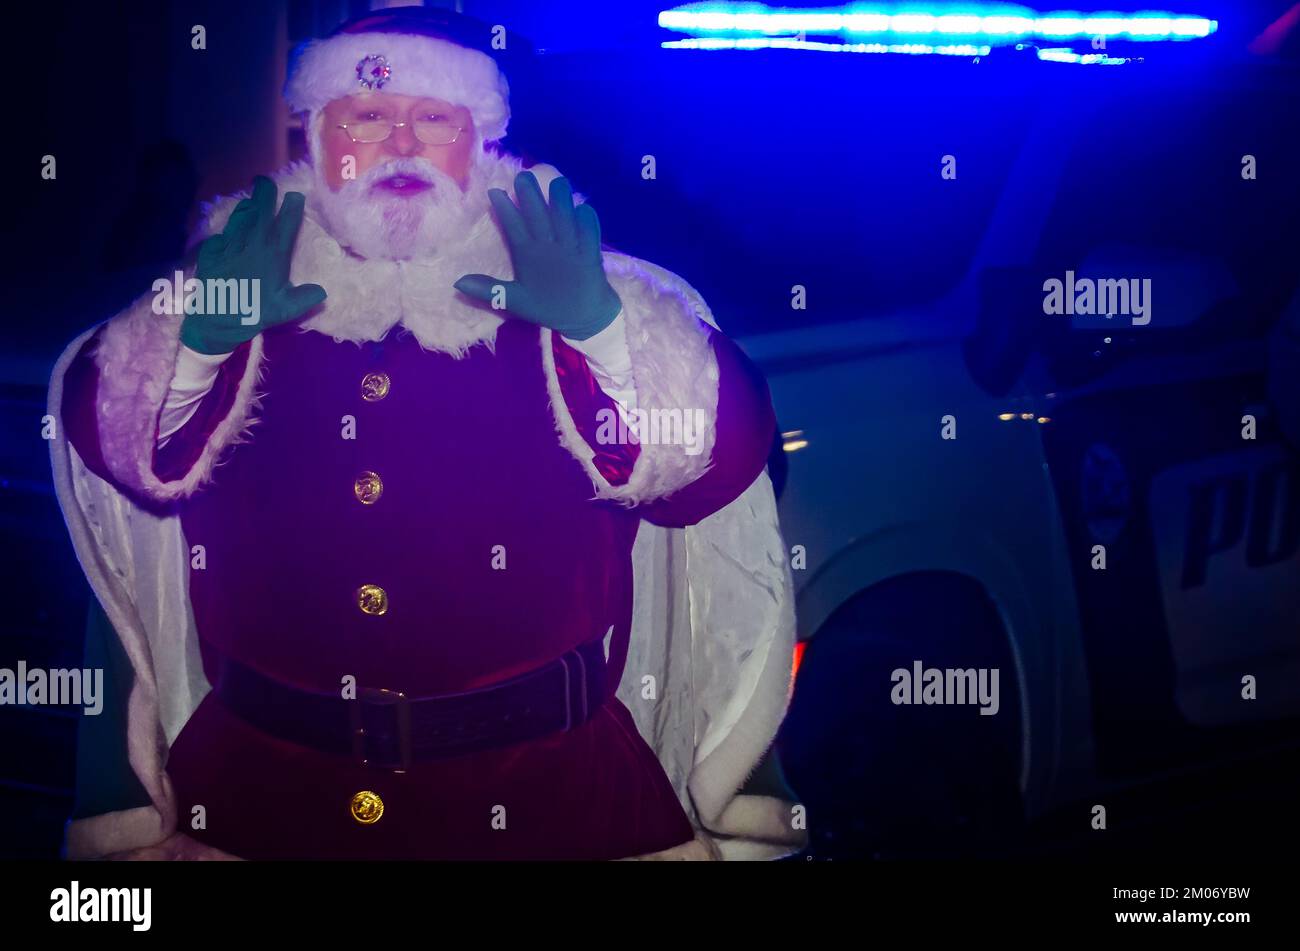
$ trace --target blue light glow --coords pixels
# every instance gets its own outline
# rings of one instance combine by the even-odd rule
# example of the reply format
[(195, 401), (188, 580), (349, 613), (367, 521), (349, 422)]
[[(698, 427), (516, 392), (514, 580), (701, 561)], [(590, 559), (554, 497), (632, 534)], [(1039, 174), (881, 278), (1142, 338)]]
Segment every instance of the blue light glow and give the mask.
[(988, 43), (1010, 43), (1030, 39), (1071, 40), (1097, 37), (1143, 41), (1187, 40), (1206, 37), (1217, 31), (1217, 20), (1159, 12), (1083, 14), (1076, 12), (1039, 12), (1003, 4), (967, 4), (934, 10), (849, 7), (814, 10), (770, 9), (758, 4), (703, 3), (661, 12), (657, 22), (665, 29), (698, 35), (719, 35), (732, 38), (789, 34), (837, 35), (841, 37), (915, 38), (978, 40)]

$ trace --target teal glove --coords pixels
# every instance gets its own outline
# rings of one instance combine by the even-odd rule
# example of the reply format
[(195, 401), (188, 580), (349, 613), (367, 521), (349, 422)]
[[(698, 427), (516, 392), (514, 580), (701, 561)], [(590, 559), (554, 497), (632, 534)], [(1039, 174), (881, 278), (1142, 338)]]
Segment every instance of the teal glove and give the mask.
[(561, 176), (551, 181), (549, 209), (536, 178), (531, 172), (520, 172), (515, 181), (518, 208), (502, 189), (490, 189), (488, 194), (508, 244), (516, 280), (507, 281), (480, 274), (466, 274), (452, 285), (467, 296), (492, 303), (494, 286), (504, 287), (504, 308), (515, 317), (550, 328), (573, 340), (586, 340), (607, 327), (617, 316), (623, 304), (605, 276), (601, 255), (599, 222), (593, 209), (586, 203), (575, 208), (569, 182)]
[(268, 177), (256, 176), (251, 197), (238, 203), (221, 234), (204, 239), (198, 250), (196, 276), (200, 281), (233, 279), (257, 281), (257, 300), (257, 320), (246, 323), (254, 315), (197, 313), (191, 302), (181, 328), (181, 342), (195, 351), (208, 355), (229, 353), (264, 330), (299, 318), (326, 299), (326, 291), (317, 284), (290, 285), (289, 274), (293, 246), (302, 220), (305, 196), (296, 192), (286, 192), (278, 217), (275, 213), (276, 186)]

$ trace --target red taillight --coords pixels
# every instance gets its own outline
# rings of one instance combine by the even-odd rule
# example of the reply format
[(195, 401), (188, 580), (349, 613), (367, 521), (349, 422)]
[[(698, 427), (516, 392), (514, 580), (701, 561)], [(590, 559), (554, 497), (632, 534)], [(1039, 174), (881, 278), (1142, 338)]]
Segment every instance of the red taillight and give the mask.
[(797, 678), (798, 671), (804, 654), (807, 642), (805, 641), (796, 642), (793, 658), (793, 663), (792, 678)]

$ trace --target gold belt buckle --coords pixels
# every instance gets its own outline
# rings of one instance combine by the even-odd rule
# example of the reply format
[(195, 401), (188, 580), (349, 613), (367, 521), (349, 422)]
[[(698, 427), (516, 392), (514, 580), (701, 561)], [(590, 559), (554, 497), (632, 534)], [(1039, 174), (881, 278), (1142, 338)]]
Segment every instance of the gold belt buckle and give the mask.
[(371, 765), (366, 755), (366, 734), (363, 703), (369, 703), (378, 707), (396, 707), (395, 716), (400, 767), (392, 767), (394, 772), (403, 773), (410, 769), (413, 761), (410, 708), (409, 699), (405, 693), (385, 688), (360, 687), (356, 699), (350, 706), (350, 712), (353, 756), (364, 766)]

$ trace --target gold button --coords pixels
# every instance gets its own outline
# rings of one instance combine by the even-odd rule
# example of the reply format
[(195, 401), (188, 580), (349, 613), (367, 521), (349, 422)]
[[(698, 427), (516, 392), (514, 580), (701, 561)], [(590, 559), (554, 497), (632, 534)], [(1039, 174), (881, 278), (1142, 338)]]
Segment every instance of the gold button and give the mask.
[(372, 824), (378, 821), (383, 816), (384, 806), (381, 796), (371, 791), (359, 791), (352, 797), (350, 805), (351, 814), (360, 824)]
[(381, 497), (383, 490), (383, 483), (377, 473), (369, 470), (364, 470), (356, 478), (354, 484), (354, 490), (356, 497), (362, 504), (369, 505), (373, 504)]
[(372, 402), (384, 399), (389, 393), (391, 386), (391, 379), (387, 373), (380, 371), (367, 373), (363, 378), (361, 385), (361, 392), (364, 400)]
[(377, 616), (385, 614), (388, 608), (388, 598), (384, 588), (371, 584), (366, 584), (357, 589), (357, 600), (360, 610), (364, 613)]

